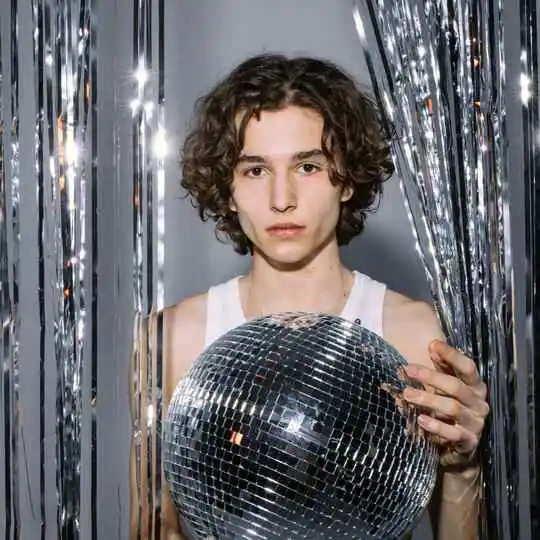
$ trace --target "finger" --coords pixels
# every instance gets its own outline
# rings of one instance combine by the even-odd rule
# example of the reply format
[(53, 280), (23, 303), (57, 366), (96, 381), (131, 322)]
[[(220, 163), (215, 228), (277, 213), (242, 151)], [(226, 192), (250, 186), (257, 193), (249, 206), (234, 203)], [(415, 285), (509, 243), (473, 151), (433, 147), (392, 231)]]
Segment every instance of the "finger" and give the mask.
[(456, 372), (454, 368), (443, 361), (436, 358), (432, 357), (433, 365), (436, 371), (443, 372), (443, 373), (451, 375), (456, 376)]
[(426, 415), (419, 415), (418, 422), (423, 429), (431, 434), (441, 438), (441, 440), (452, 445), (455, 450), (461, 453), (469, 453), (473, 451), (477, 448), (479, 440), (478, 436), (474, 433), (468, 431), (458, 424), (451, 425)]
[(444, 364), (453, 369), (457, 377), (470, 386), (480, 385), (482, 381), (476, 365), (473, 360), (453, 347), (440, 340), (433, 340), (429, 346), (430, 354), (435, 363)]
[(419, 408), (424, 412), (430, 413), (443, 420), (447, 423), (452, 423), (460, 424), (464, 429), (478, 434), (482, 431), (484, 424), (484, 417), (479, 414), (474, 410), (464, 405), (454, 398), (429, 393), (410, 388), (406, 388), (403, 393), (403, 398), (409, 403)]
[(488, 392), (486, 384), (482, 381), (478, 374), (478, 380), (477, 384), (472, 385), (467, 383), (464, 379), (464, 377), (454, 369), (447, 366), (444, 360), (434, 360), (434, 365), (436, 366), (440, 364), (447, 367), (445, 371), (446, 373), (451, 375), (462, 381), (476, 396), (479, 399), (484, 402), (483, 408), (487, 411), (485, 414), (490, 411), (486, 401)]
[(450, 396), (458, 400), (465, 405), (472, 407), (476, 407), (481, 400), (471, 387), (457, 377), (421, 366), (410, 364), (406, 367), (408, 376), (434, 389), (436, 394)]

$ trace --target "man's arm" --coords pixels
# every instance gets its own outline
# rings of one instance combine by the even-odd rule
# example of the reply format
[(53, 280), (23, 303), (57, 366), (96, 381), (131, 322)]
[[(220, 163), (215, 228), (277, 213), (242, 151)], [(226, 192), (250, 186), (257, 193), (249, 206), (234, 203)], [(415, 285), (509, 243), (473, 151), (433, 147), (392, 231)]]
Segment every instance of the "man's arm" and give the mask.
[[(163, 326), (163, 415), (166, 416), (169, 404), (177, 384), (200, 354), (204, 347), (206, 316), (206, 295), (200, 295), (188, 299), (179, 304), (164, 311)], [(161, 537), (165, 540), (184, 540), (182, 533), (177, 510), (173, 502), (163, 474), (162, 475), (161, 528)]]
[(477, 453), (478, 445), (489, 410), (486, 400), (487, 391), (472, 360), (440, 340), (430, 343), (431, 355), (438, 369), (425, 371), (414, 377), (428, 387), (437, 391), (408, 401), (412, 404), (424, 407), (435, 417), (426, 417), (428, 424), (422, 425), (426, 430), (439, 439), (441, 454), (438, 485), (431, 504), (430, 515), (436, 540), (447, 540), (458, 538), (465, 540), (476, 540), (478, 533), (480, 498), (481, 474)]
[[(204, 344), (205, 320), (205, 296), (200, 295), (187, 300), (175, 306), (165, 309), (163, 313), (163, 417), (166, 416), (171, 397), (178, 383), (201, 352)], [(137, 538), (140, 519), (141, 530), (140, 534), (143, 539), (149, 537), (148, 525), (149, 510), (143, 501), (138, 501), (138, 491), (136, 485), (136, 469), (135, 448), (132, 440), (130, 460), (131, 506), (130, 527), (130, 538)], [(185, 540), (181, 530), (177, 511), (170, 494), (163, 472), (159, 471), (161, 475), (161, 511), (160, 515), (161, 537), (165, 540)], [(136, 344), (144, 357), (147, 344), (144, 341), (146, 325), (155, 326), (155, 316), (142, 322)], [(141, 461), (146, 464), (147, 449), (143, 443), (141, 450)], [(133, 413), (135, 412), (135, 393), (131, 383), (131, 405)]]
[(438, 483), (431, 502), (429, 510), (434, 536), (437, 540), (443, 540), (459, 538), (461, 540), (476, 540), (478, 533), (478, 523), (480, 499), (480, 468), (477, 463), (464, 467), (458, 467), (453, 470), (442, 467), (439, 473)]
[[(139, 499), (140, 493), (145, 493), (148, 488), (145, 476), (141, 476), (141, 489), (137, 489), (137, 465), (135, 441), (132, 433), (131, 440), (129, 461), (130, 483), (130, 539), (135, 540), (139, 538), (145, 539), (151, 537), (148, 528), (150, 512), (146, 498)], [(133, 376), (138, 357), (146, 357), (148, 346), (147, 340), (148, 330), (152, 325), (153, 319), (151, 318), (139, 320), (135, 329), (134, 342), (129, 370), (130, 412), (131, 410), (132, 429), (137, 412), (136, 398), (138, 394), (146, 396), (146, 388), (136, 388)], [(141, 435), (140, 457), (141, 463), (146, 463), (148, 459), (147, 437), (145, 431)]]
[(442, 415), (446, 419), (425, 417), (431, 424), (422, 426), (429, 432), (440, 437), (441, 443), (441, 463), (437, 485), (430, 506), (430, 514), (436, 540), (472, 540), (477, 537), (479, 512), (480, 470), (477, 462), (473, 457), (489, 407), (485, 401), (485, 388), (472, 361), (448, 346), (434, 340), (445, 340), (436, 316), (429, 305), (408, 300), (391, 292), (390, 306), (385, 313), (385, 337), (409, 362), (408, 374), (426, 386), (426, 392), (421, 392), (414, 397), (403, 395), (410, 403), (426, 409), (438, 416)]

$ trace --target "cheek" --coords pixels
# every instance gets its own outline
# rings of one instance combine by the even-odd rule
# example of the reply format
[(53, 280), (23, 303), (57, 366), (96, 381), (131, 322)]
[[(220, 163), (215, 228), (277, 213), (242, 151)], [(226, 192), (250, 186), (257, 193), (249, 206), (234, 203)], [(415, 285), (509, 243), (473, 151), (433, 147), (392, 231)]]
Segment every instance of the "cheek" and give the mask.
[(337, 226), (339, 220), (340, 214), (340, 208), (338, 204), (327, 211), (325, 215), (325, 225), (326, 225), (325, 229), (331, 230), (335, 230)]
[(238, 219), (240, 226), (248, 238), (253, 241), (254, 239), (253, 237), (254, 235), (256, 219), (254, 221), (254, 216), (256, 216), (256, 212), (251, 211), (251, 209), (247, 209), (239, 202), (236, 210)]
[(339, 194), (334, 191), (328, 192), (318, 194), (312, 202), (312, 207), (318, 208), (319, 218), (326, 223), (335, 222), (339, 219), (341, 204)]
[(247, 185), (241, 182), (233, 183), (231, 199), (231, 208), (240, 214), (249, 215), (253, 214), (257, 211), (257, 207), (261, 198), (261, 194), (253, 186)]
[(338, 198), (334, 199), (330, 198), (331, 203), (320, 207), (320, 210), (318, 218), (318, 234), (325, 237), (329, 234), (336, 230), (339, 221), (341, 210), (340, 211), (341, 205)]
[(234, 198), (235, 210), (238, 213), (239, 219), (252, 221), (253, 216), (257, 214), (257, 209), (255, 203), (256, 199), (252, 197), (243, 197), (240, 195)]

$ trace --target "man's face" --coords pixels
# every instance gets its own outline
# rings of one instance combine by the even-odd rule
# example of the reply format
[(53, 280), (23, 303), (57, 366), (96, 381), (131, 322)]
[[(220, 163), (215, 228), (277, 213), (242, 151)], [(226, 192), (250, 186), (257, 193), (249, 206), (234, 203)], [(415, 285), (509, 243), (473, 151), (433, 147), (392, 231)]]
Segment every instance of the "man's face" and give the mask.
[(243, 231), (252, 242), (256, 251), (275, 265), (288, 267), (300, 264), (310, 259), (329, 243), (336, 241), (335, 232), (340, 210), (340, 202), (347, 199), (341, 188), (331, 183), (326, 159), (322, 153), (321, 144), (323, 128), (323, 118), (315, 111), (290, 105), (283, 110), (261, 113), (260, 119), (252, 118), (247, 125), (245, 132), (245, 142), (234, 175), (231, 208), (237, 212)]

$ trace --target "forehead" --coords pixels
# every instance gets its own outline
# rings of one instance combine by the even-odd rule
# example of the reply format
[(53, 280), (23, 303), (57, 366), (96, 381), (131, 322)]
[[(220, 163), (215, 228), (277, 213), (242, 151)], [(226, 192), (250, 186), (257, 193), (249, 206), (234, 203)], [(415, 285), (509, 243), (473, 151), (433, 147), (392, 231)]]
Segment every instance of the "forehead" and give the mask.
[(262, 111), (259, 118), (252, 117), (245, 128), (243, 153), (278, 157), (291, 155), (299, 151), (314, 149), (320, 149), (324, 123), (322, 116), (317, 111), (310, 109), (291, 106), (275, 111)]

